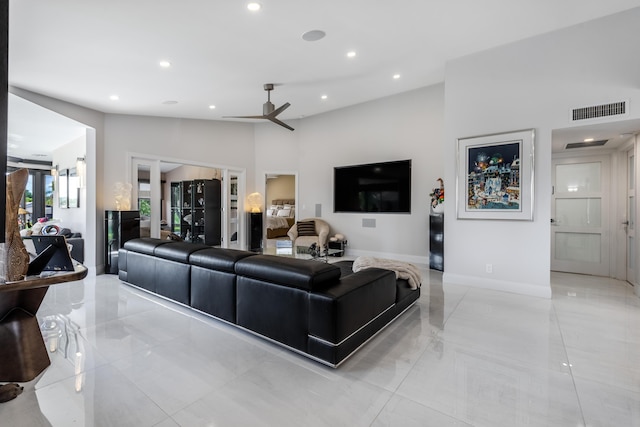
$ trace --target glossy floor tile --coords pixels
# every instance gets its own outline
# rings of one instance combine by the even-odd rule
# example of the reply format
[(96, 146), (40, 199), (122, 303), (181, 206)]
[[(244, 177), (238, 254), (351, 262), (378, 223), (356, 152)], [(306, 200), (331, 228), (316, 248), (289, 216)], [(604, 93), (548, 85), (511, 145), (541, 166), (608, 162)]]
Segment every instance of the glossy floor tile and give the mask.
[(51, 359), (51, 366), (26, 386), (23, 395), (0, 406), (0, 426), (160, 426), (404, 426), (640, 426), (640, 300), (626, 282), (588, 276), (551, 273), (553, 297), (549, 300), (448, 284), (443, 289), (440, 272), (424, 271), (423, 293), (418, 303), (374, 338), (337, 369), (331, 369), (219, 321), (120, 283), (115, 276), (105, 275), (51, 287), (37, 316)]

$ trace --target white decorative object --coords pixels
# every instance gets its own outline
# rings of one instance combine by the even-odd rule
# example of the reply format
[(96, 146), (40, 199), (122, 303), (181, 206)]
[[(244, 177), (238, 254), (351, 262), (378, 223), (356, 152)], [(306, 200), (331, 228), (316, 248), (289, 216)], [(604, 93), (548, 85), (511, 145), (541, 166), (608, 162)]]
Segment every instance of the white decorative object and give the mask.
[(116, 208), (116, 210), (121, 211), (127, 211), (131, 209), (131, 198), (132, 184), (120, 182), (116, 182), (114, 185), (114, 193)]
[(255, 193), (252, 193), (247, 196), (247, 200), (250, 211), (250, 212), (255, 213), (260, 213), (262, 208), (263, 202), (263, 198), (261, 194), (257, 192), (253, 192)]
[(345, 236), (342, 234), (336, 234), (335, 237), (336, 239), (341, 241), (345, 239)]

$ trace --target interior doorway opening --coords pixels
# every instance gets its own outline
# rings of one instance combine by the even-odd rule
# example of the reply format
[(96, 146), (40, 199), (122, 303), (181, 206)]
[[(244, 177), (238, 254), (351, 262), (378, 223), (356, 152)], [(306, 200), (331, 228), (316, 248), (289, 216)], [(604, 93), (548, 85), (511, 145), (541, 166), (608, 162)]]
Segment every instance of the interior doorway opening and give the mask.
[[(553, 130), (552, 135), (552, 162), (551, 241), (550, 254), (552, 271), (575, 272), (625, 280), (635, 286), (638, 282), (634, 266), (638, 264), (638, 243), (634, 237), (635, 216), (638, 209), (635, 193), (637, 186), (637, 135), (640, 128), (640, 120), (618, 121), (620, 122), (598, 123), (577, 127)], [(592, 141), (602, 141), (599, 147), (588, 145)], [(571, 149), (576, 143), (583, 147)]]
[(277, 240), (289, 240), (287, 232), (295, 224), (297, 216), (297, 173), (293, 172), (279, 172), (265, 173), (265, 187), (264, 210), (265, 214), (263, 247), (275, 247)]
[(129, 154), (130, 172), (132, 187), (132, 209), (141, 211), (141, 236), (202, 243), (214, 246), (227, 248), (246, 249), (243, 216), (238, 214), (244, 210), (243, 195), (245, 188), (246, 171), (225, 166), (205, 164), (196, 164), (186, 161), (171, 161), (140, 154)]

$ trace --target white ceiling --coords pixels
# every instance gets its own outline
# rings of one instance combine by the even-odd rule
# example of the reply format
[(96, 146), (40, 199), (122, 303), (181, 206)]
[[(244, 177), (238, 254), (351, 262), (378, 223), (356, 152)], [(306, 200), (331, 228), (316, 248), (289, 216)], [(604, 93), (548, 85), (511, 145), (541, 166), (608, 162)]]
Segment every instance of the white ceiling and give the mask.
[(8, 129), (7, 152), (8, 156), (24, 159), (47, 161), (51, 161), (52, 150), (78, 138), (86, 133), (86, 126), (52, 111), (40, 107), (13, 94), (9, 94), (8, 101)]
[[(639, 6), (640, 0), (585, 1), (581, 0), (378, 0), (374, 2), (362, 0), (261, 0), (262, 8), (259, 12), (248, 12), (245, 1), (187, 0), (88, 1), (84, 0), (10, 0), (9, 81), (11, 85), (105, 112), (220, 120), (222, 116), (261, 114), (266, 97), (263, 83), (278, 84), (270, 98), (277, 107), (288, 101), (292, 105), (279, 118), (285, 121), (317, 114), (444, 81), (445, 61)], [(327, 37), (315, 42), (304, 41), (301, 34), (310, 30), (324, 30)], [(160, 60), (171, 61), (171, 68), (159, 67)], [(357, 56), (348, 58), (346, 53), (353, 50)], [(117, 94), (120, 100), (112, 101), (109, 97)]]

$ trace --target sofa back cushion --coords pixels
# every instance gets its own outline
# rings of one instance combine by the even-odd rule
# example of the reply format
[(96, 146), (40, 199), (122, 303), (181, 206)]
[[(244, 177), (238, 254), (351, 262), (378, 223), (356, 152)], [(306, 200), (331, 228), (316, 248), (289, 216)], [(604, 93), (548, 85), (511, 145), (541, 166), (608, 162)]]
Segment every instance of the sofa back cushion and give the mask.
[(261, 280), (308, 291), (326, 288), (336, 283), (340, 277), (341, 272), (339, 268), (322, 262), (269, 255), (258, 255), (244, 258), (236, 262), (235, 267), (236, 274), (243, 276)]
[(209, 246), (203, 244), (186, 242), (168, 241), (169, 244), (158, 246), (154, 251), (154, 256), (161, 258), (186, 264), (188, 264), (190, 255), (194, 252), (209, 248)]
[(192, 265), (212, 270), (227, 271), (225, 272), (235, 273), (234, 267), (236, 262), (241, 259), (251, 256), (256, 256), (255, 252), (230, 249), (216, 248), (209, 247), (192, 253), (189, 258), (189, 263)]
[(162, 245), (173, 243), (167, 240), (162, 240), (155, 238), (137, 238), (128, 241), (124, 243), (124, 248), (129, 250), (135, 252), (148, 255), (153, 255), (156, 248)]

